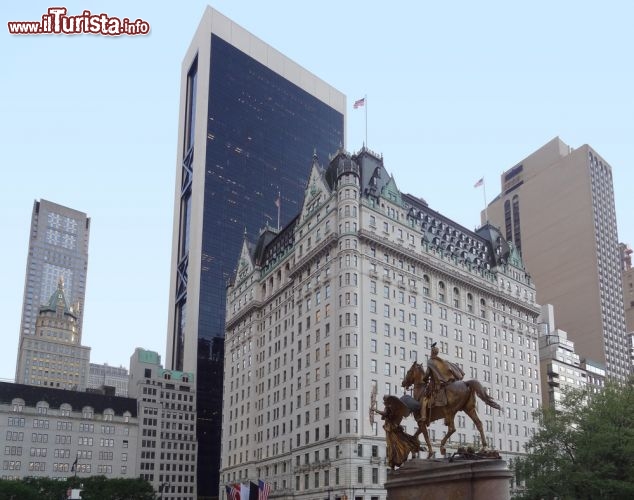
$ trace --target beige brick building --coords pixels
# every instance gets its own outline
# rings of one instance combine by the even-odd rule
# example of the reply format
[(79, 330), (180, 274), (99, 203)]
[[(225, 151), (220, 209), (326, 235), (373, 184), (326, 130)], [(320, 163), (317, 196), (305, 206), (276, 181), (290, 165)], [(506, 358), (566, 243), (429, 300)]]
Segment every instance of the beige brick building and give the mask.
[(612, 175), (611, 166), (587, 144), (575, 149), (555, 138), (501, 175), (501, 193), (488, 205), (488, 216), (493, 225), (500, 227), (505, 237), (518, 247), (537, 288), (537, 303), (553, 304), (559, 327), (568, 332), (581, 357), (606, 366), (607, 376), (622, 381), (628, 375), (630, 363), (625, 334), (626, 333)]

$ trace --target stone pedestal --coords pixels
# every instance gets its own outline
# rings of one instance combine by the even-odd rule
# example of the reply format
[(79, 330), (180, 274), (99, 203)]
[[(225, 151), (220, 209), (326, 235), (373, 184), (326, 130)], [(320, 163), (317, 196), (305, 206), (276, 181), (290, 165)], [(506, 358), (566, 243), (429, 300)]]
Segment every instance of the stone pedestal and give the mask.
[(510, 480), (512, 476), (505, 461), (498, 459), (472, 460), (463, 460), (451, 462), (445, 459), (426, 460), (422, 459), (414, 459), (405, 463), (400, 469), (393, 471), (388, 471), (387, 480), (385, 486), (387, 490), (387, 500), (508, 500), (510, 496)]

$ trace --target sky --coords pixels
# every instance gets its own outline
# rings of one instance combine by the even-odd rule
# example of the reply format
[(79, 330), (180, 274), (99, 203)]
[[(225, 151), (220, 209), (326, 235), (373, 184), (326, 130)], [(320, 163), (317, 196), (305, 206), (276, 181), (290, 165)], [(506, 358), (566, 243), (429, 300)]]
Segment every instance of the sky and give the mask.
[[(634, 120), (633, 7), (626, 2), (546, 1), (518, 2), (370, 2), (321, 0), (317, 2), (226, 0), (210, 5), (348, 96), (347, 150), (360, 150), (365, 140), (365, 114), (367, 110), (368, 148), (384, 155), (384, 163), (401, 190), (424, 198), (431, 207), (470, 229), (479, 225), (485, 190), (473, 186), (483, 176), (488, 201), (500, 192), (500, 174), (556, 136), (574, 148), (588, 143), (612, 166), (619, 239), (634, 245), (634, 148)], [(115, 1), (5, 2), (0, 15), (0, 213), (4, 213), (0, 299), (0, 378), (14, 378), (33, 200), (45, 199), (85, 212), (92, 219), (82, 344), (92, 347), (91, 362), (127, 366), (136, 346), (164, 353), (166, 341), (181, 61), (208, 2)], [(8, 21), (39, 21), (51, 6), (65, 6), (72, 16), (86, 11), (150, 23), (148, 35), (112, 37), (91, 34), (22, 36), (8, 34)], [(367, 108), (353, 110), (353, 101), (366, 96)]]

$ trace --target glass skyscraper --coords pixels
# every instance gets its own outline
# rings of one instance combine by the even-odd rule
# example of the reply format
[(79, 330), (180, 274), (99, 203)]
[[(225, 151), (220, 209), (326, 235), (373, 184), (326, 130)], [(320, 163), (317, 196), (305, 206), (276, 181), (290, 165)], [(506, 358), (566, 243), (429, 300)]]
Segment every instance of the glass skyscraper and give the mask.
[(254, 239), (262, 228), (283, 226), (299, 212), (314, 153), (325, 159), (345, 142), (345, 96), (208, 6), (183, 63), (180, 112), (167, 349), (167, 365), (174, 370), (196, 371), (197, 375), (197, 424), (198, 446), (197, 486), (199, 498), (217, 496), (219, 489), (220, 449), (226, 284), (237, 265), (236, 261), (245, 233)]
[[(23, 339), (34, 336), (38, 314), (42, 305), (47, 304), (58, 287), (59, 281), (63, 281), (66, 300), (76, 316), (77, 344), (81, 344), (83, 312), (86, 284), (90, 227), (90, 220), (85, 213), (46, 200), (34, 201), (32, 217), (20, 332), (20, 346), (23, 346)], [(21, 364), (21, 352), (18, 352), (18, 361), (16, 365), (16, 383), (24, 383), (28, 367)]]

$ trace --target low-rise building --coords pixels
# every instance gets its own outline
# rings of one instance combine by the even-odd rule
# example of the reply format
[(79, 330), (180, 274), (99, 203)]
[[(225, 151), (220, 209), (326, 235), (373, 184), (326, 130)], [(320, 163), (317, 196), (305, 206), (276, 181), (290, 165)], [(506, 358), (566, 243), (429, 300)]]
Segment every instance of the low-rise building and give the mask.
[(605, 385), (606, 377), (606, 370), (604, 365), (587, 359), (582, 359), (580, 364), (581, 368), (585, 370), (586, 374), (587, 389), (595, 393), (601, 391)]
[(137, 478), (137, 445), (138, 425), (136, 400), (126, 398), (46, 387), (0, 382), (0, 451), (3, 455), (1, 479), (17, 479), (29, 476), (45, 476), (55, 478), (64, 478), (74, 474), (78, 476), (103, 475), (109, 478)]
[(541, 373), (541, 382), (544, 407), (553, 406), (557, 408), (566, 389), (576, 389), (585, 388), (587, 377), (586, 370), (582, 367), (580, 357), (575, 351), (574, 343), (568, 339), (567, 332), (556, 328), (553, 307), (550, 303), (542, 306), (542, 312), (540, 318), (539, 350)]

